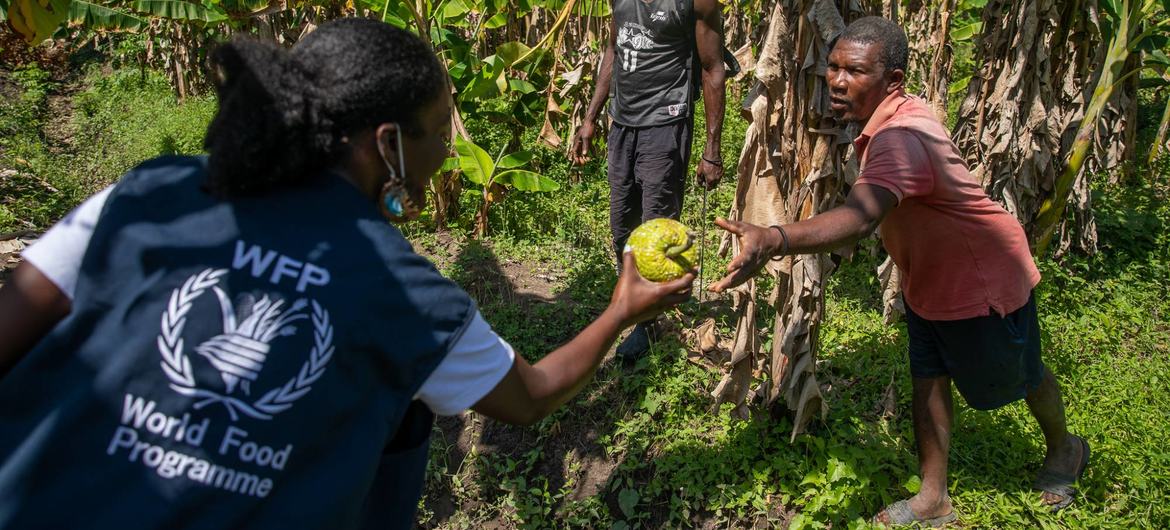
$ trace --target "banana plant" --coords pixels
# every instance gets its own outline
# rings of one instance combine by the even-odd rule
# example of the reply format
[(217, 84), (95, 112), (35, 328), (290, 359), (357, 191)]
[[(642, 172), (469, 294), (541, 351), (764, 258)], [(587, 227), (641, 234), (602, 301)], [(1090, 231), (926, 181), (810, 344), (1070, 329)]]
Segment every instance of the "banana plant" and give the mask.
[(457, 137), (455, 141), (455, 148), (458, 156), (449, 158), (443, 170), (452, 169), (456, 167), (473, 183), (481, 187), (483, 200), (476, 217), (475, 234), (480, 237), (488, 234), (488, 213), (491, 206), (502, 201), (507, 190), (511, 189), (527, 192), (550, 192), (560, 189), (560, 184), (546, 176), (527, 170), (519, 168), (527, 164), (532, 158), (532, 153), (527, 151), (518, 151), (505, 155), (503, 148), (494, 160), (485, 150), (468, 139)]
[(28, 43), (33, 44), (41, 42), (49, 38), (67, 18), (69, 13), (71, 0), (6, 0), (1, 8), (10, 27), (23, 37)]
[[(1073, 184), (1083, 167), (1092, 146), (1098, 120), (1115, 89), (1128, 79), (1147, 69), (1165, 69), (1170, 63), (1165, 51), (1170, 38), (1170, 0), (1099, 0), (1105, 16), (1101, 17), (1100, 28), (1108, 46), (1103, 62), (1099, 66), (1099, 77), (1091, 99), (1087, 104), (1064, 168), (1056, 181), (1052, 195), (1043, 202), (1037, 214), (1033, 232), (1035, 236), (1033, 250), (1035, 255), (1044, 255), (1063, 216)], [(1143, 62), (1139, 67), (1126, 72), (1125, 67), (1131, 56), (1138, 53), (1143, 54)]]

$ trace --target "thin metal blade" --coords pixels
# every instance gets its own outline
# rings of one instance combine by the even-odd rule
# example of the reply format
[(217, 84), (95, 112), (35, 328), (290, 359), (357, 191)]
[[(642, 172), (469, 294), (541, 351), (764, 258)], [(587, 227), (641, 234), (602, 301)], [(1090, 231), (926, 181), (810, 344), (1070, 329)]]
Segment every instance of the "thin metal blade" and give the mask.
[(704, 281), (705, 263), (705, 254), (706, 240), (705, 236), (707, 220), (707, 205), (708, 189), (706, 185), (701, 185), (702, 189), (702, 201), (700, 221), (699, 276), (699, 294), (698, 294), (700, 310), (705, 297)]

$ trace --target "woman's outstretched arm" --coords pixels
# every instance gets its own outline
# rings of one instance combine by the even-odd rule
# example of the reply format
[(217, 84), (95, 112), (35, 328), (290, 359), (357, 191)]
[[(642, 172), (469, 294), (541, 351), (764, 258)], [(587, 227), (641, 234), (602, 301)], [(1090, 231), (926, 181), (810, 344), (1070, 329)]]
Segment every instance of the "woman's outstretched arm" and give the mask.
[(603, 313), (571, 341), (550, 353), (535, 364), (530, 364), (518, 354), (510, 371), (489, 393), (473, 406), (473, 410), (503, 422), (524, 425), (530, 425), (546, 417), (575, 395), (590, 381), (602, 359), (622, 330), (689, 299), (694, 278), (693, 272), (673, 282), (654, 283), (644, 279), (637, 272), (632, 253), (625, 253), (623, 264), (623, 270), (608, 307)]
[(0, 377), (4, 376), (39, 341), (61, 320), (71, 311), (71, 299), (31, 263), (25, 262), (17, 267), (9, 282), (0, 289)]

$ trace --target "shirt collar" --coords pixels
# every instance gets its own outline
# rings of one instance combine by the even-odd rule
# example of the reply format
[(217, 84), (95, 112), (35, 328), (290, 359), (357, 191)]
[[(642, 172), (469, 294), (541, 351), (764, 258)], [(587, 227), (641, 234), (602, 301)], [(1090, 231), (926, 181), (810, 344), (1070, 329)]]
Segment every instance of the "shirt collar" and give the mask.
[(873, 113), (855, 142), (855, 146), (859, 152), (863, 152), (870, 138), (888, 121), (894, 116), (905, 102), (909, 101), (910, 97), (900, 88), (886, 97), (878, 106)]

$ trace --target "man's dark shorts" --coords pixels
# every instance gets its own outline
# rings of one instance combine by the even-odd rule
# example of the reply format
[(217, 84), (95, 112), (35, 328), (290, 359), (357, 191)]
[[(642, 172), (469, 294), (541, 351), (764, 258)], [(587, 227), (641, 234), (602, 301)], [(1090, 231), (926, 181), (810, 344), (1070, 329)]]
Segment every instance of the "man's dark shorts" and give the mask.
[(681, 215), (692, 136), (692, 119), (683, 119), (666, 125), (650, 127), (627, 127), (614, 122), (607, 138), (608, 152), (607, 156), (608, 176), (610, 187), (610, 225), (617, 257), (620, 264), (622, 250), (631, 231), (644, 221), (665, 217), (676, 219)]
[(987, 316), (954, 321), (929, 321), (916, 314), (906, 304), (906, 316), (909, 339), (909, 353), (911, 374), (915, 378), (930, 378), (949, 376), (954, 382), (960, 393), (972, 408), (982, 410), (994, 409), (1022, 398), (1040, 384), (1044, 371), (1040, 355), (1040, 334), (1034, 293), (1023, 307), (1002, 317), (993, 312)]

